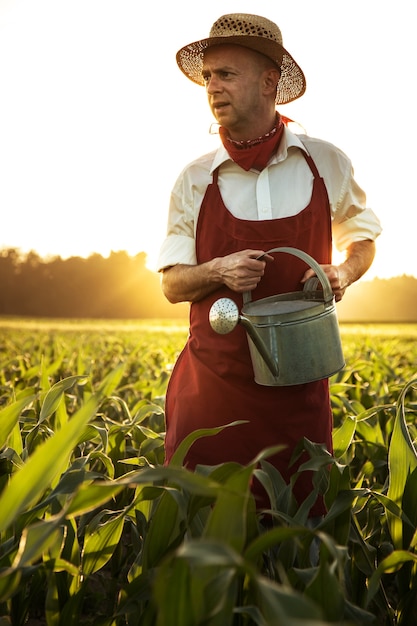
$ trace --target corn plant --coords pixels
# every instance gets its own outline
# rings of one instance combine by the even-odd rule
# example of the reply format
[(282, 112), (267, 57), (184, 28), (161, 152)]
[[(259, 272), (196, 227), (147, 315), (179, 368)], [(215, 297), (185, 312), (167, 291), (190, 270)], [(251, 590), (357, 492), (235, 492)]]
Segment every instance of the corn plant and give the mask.
[[(352, 624), (416, 624), (416, 549), (417, 507), (414, 496), (417, 478), (414, 331), (402, 336), (366, 334), (344, 335), (347, 367), (331, 379), (331, 396), (335, 421), (333, 454), (307, 440), (301, 441), (294, 457), (307, 451), (308, 459), (297, 472), (312, 471), (314, 489), (305, 502), (295, 502), (292, 489), (298, 473), (288, 486), (267, 460), (276, 448), (265, 450), (246, 467), (233, 463), (197, 467), (193, 473), (182, 466), (187, 449), (199, 437), (215, 437), (219, 429), (198, 431), (185, 440), (168, 466), (163, 466), (164, 398), (168, 376), (186, 336), (186, 330), (132, 323), (130, 328), (108, 325), (105, 331), (94, 323), (45, 323), (39, 328), (3, 327), (0, 361), (0, 624), (30, 624), (36, 618), (49, 625), (98, 624), (109, 626), (250, 626)], [(254, 479), (261, 481), (269, 496), (270, 506), (265, 512), (256, 509), (250, 486)], [(315, 528), (308, 521), (308, 511), (317, 497), (324, 497), (328, 512)]]

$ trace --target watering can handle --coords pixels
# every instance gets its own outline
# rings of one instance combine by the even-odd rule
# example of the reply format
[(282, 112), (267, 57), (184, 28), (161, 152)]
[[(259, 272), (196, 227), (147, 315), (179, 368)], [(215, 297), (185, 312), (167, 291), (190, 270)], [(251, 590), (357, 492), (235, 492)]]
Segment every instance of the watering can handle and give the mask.
[[(267, 251), (265, 254), (269, 254), (277, 252), (285, 252), (294, 255), (307, 263), (315, 272), (323, 288), (324, 303), (329, 305), (333, 300), (333, 294), (330, 283), (325, 273), (319, 264), (309, 255), (303, 251), (295, 248), (287, 247), (278, 247)], [(243, 293), (243, 302), (246, 303), (251, 301), (251, 292), (249, 291)], [(309, 288), (310, 279), (304, 286), (305, 290)]]

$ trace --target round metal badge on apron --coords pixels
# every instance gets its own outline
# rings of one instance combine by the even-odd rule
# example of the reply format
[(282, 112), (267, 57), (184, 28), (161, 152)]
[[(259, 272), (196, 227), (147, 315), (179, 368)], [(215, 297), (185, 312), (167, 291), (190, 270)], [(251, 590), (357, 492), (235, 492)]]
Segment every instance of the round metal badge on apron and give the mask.
[[(243, 297), (223, 286), (200, 301), (192, 303), (190, 310), (190, 332), (188, 340), (173, 369), (166, 394), (166, 436), (165, 447), (167, 464), (180, 442), (190, 433), (198, 429), (224, 426), (236, 420), (245, 420), (243, 424), (225, 429), (216, 436), (201, 438), (192, 445), (185, 459), (187, 467), (193, 469), (197, 464), (214, 465), (229, 461), (245, 464), (251, 462), (264, 448), (282, 444), (284, 449), (268, 459), (278, 470), (287, 482), (300, 464), (306, 460), (305, 455), (291, 465), (294, 448), (303, 437), (326, 446), (332, 453), (332, 419), (327, 378), (292, 386), (263, 386), (255, 382), (252, 362), (245, 329), (240, 323), (232, 333), (217, 334), (210, 325), (209, 313), (214, 302), (221, 298), (232, 298), (242, 309)], [(214, 171), (213, 182), (208, 186), (201, 208), (197, 226), (196, 247), (198, 264), (244, 249), (269, 249), (279, 247), (292, 247), (303, 251), (321, 264), (331, 263), (331, 219), (327, 191), (312, 159), (301, 151), (314, 175), (313, 190), (309, 205), (297, 215), (280, 219), (261, 221), (240, 220), (234, 217), (224, 205), (218, 185), (218, 171)], [(303, 259), (282, 255), (278, 282), (275, 263), (267, 264), (264, 276), (252, 294), (257, 300), (281, 293), (297, 291), (306, 268)], [(311, 491), (311, 474), (302, 471), (294, 486), (294, 494), (300, 503)], [(269, 507), (269, 501), (261, 485), (254, 481), (253, 489), (259, 508)], [(312, 517), (326, 512), (320, 499), (309, 512)]]

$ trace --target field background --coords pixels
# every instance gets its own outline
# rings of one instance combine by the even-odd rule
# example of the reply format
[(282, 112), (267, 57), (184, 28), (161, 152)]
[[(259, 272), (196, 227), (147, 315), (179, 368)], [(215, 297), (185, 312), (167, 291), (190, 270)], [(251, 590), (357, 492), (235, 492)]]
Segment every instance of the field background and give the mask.
[[(230, 464), (188, 472), (181, 464), (187, 448), (195, 438), (216, 433), (193, 433), (169, 467), (163, 467), (164, 399), (169, 376), (189, 331), (186, 319), (57, 319), (0, 317), (0, 626), (243, 626), (309, 626), (350, 625), (408, 626), (417, 622), (417, 454), (415, 446), (417, 435), (417, 324), (340, 324), (346, 367), (331, 378), (331, 398), (334, 417), (334, 458), (312, 442), (300, 442), (311, 459), (302, 467), (315, 473), (313, 500), (322, 493), (329, 511), (320, 526), (312, 530), (307, 523), (308, 502), (295, 504), (290, 490), (268, 464), (268, 449), (246, 468)], [(253, 508), (249, 486), (254, 474), (268, 487), (273, 525), (265, 528), (262, 515)]]

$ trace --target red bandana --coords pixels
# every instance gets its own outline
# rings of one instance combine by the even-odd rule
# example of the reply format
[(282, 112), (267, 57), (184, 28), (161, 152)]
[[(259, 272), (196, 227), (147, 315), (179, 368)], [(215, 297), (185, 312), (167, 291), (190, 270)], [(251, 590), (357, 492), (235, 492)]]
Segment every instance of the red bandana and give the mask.
[(276, 124), (271, 131), (256, 139), (244, 141), (235, 141), (230, 138), (227, 130), (220, 126), (219, 132), (222, 142), (230, 157), (241, 167), (247, 171), (253, 168), (262, 171), (265, 167), (276, 150), (283, 134), (284, 124), (279, 114), (277, 114), (277, 119)]

